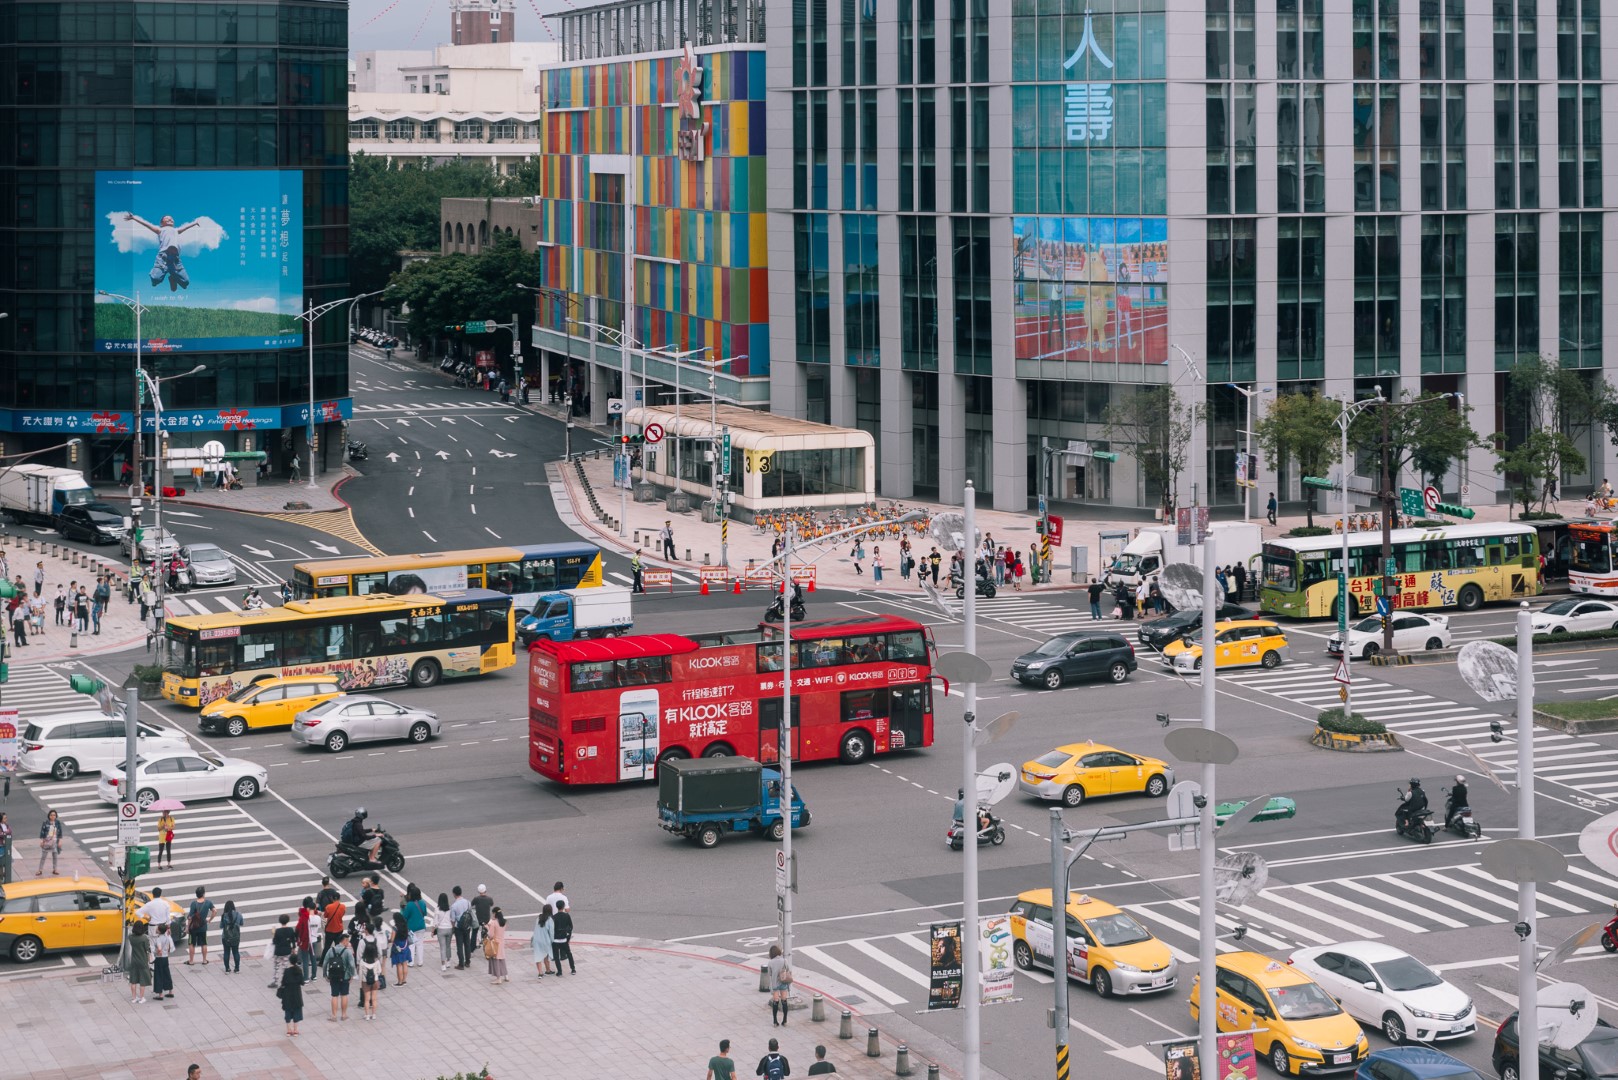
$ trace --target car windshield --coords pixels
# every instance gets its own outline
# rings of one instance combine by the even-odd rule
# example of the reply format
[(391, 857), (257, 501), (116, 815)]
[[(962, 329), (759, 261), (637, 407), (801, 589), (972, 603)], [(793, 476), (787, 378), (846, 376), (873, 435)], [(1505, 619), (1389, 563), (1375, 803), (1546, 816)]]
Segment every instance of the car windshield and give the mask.
[(250, 683), (234, 690), (226, 696), (226, 700), (234, 702), (242, 702), (250, 699), (262, 689), (262, 684)]
[(1582, 597), (1573, 599), (1563, 599), (1554, 602), (1543, 609), (1543, 613), (1553, 615), (1565, 615), (1571, 613), (1576, 606), (1584, 599)]
[(206, 562), (227, 561), (227, 555), (216, 546), (208, 545), (194, 545), (189, 549), (191, 558), (195, 561)]
[(1076, 639), (1072, 637), (1056, 637), (1046, 642), (1034, 651), (1034, 655), (1045, 656), (1056, 656), (1064, 654), (1072, 645)]
[(1279, 1018), (1287, 1020), (1305, 1020), (1337, 1015), (1341, 1010), (1334, 1000), (1315, 983), (1303, 983), (1295, 985), (1273, 988), (1268, 992), (1275, 1004)]
[(1125, 913), (1121, 913), (1085, 920), (1099, 945), (1111, 947), (1122, 946), (1150, 940), (1151, 935), (1138, 923)]
[(1036, 764), (1050, 768), (1055, 768), (1063, 766), (1068, 762), (1070, 755), (1062, 751), (1054, 750), (1036, 759)]
[(1411, 991), (1439, 985), (1443, 982), (1438, 976), (1419, 961), (1409, 956), (1404, 956), (1373, 965), (1377, 974), (1391, 991)]
[(1581, 1044), (1578, 1049), (1584, 1058), (1587, 1066), (1586, 1075), (1590, 1077), (1618, 1077), (1618, 1040), (1609, 1038), (1603, 1039), (1592, 1038)]
[(215, 753), (209, 752), (205, 752), (195, 755), (209, 764), (216, 767), (222, 766), (223, 760), (221, 756)]
[(1368, 617), (1355, 624), (1354, 629), (1356, 631), (1366, 633), (1380, 633), (1382, 629), (1382, 620), (1378, 617)]
[(343, 705), (348, 703), (348, 699), (342, 698), (332, 698), (318, 704), (304, 711), (305, 715), (324, 715), (329, 713)]

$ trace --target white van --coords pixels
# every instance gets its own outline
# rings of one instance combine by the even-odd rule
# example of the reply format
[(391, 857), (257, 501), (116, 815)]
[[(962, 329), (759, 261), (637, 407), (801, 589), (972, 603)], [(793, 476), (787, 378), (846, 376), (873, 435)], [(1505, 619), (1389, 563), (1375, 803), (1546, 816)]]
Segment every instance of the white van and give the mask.
[[(82, 710), (38, 718), (27, 722), (21, 737), (20, 770), (33, 773), (48, 773), (57, 781), (71, 780), (82, 772), (96, 772), (119, 765), (125, 758), (126, 727), (123, 717), (110, 717), (97, 710)], [(137, 738), (139, 753), (190, 749), (185, 733), (176, 730), (139, 722)]]

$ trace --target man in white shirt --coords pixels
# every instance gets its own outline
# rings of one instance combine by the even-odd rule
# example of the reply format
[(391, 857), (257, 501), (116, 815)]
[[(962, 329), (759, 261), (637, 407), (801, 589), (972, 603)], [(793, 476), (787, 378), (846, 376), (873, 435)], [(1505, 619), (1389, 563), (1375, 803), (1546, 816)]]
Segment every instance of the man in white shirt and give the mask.
[(172, 909), (168, 901), (162, 898), (162, 887), (153, 887), (151, 899), (136, 910), (134, 918), (145, 921), (152, 926), (168, 924), (172, 917)]
[(545, 897), (545, 902), (551, 905), (553, 909), (557, 909), (558, 901), (562, 902), (571, 911), (572, 905), (563, 891), (564, 883), (558, 880), (555, 884), (552, 892)]

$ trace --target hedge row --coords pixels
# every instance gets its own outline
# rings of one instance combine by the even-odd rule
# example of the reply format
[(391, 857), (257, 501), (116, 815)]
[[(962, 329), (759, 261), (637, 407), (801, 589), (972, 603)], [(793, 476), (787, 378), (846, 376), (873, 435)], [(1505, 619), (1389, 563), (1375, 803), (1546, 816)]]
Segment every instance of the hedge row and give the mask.
[[(1568, 642), (1589, 641), (1618, 640), (1618, 630), (1610, 629), (1603, 630), (1572, 632), (1553, 634), (1536, 634), (1533, 638), (1533, 645)], [(1517, 643), (1516, 636), (1489, 639), (1497, 643), (1514, 648)]]
[(1356, 735), (1381, 735), (1387, 732), (1387, 726), (1379, 721), (1370, 720), (1359, 714), (1355, 714), (1345, 717), (1342, 707), (1322, 710), (1317, 717), (1317, 724), (1321, 729), (1335, 734)]

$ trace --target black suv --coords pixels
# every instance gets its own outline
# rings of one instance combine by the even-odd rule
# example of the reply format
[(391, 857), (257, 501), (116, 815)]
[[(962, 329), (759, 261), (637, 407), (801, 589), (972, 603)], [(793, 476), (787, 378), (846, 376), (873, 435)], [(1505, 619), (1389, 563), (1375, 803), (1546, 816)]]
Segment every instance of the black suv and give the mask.
[[(1598, 1020), (1595, 1028), (1583, 1041), (1570, 1050), (1557, 1049), (1545, 1041), (1541, 1041), (1539, 1077), (1564, 1077), (1568, 1080), (1605, 1080), (1618, 1077), (1618, 1028), (1613, 1027), (1604, 1020)], [(1499, 1028), (1494, 1044), (1492, 1057), (1494, 1068), (1502, 1080), (1521, 1080), (1518, 1058), (1517, 1014), (1513, 1013)]]
[(65, 506), (54, 522), (57, 532), (65, 539), (79, 539), (96, 544), (118, 542), (124, 532), (124, 517), (108, 503), (89, 503)]
[(1114, 633), (1069, 633), (1055, 636), (1034, 651), (1017, 657), (1012, 663), (1011, 676), (1020, 682), (1056, 689), (1068, 681), (1099, 678), (1106, 678), (1115, 683), (1124, 681), (1138, 666), (1133, 647), (1121, 635)]
[[(1138, 638), (1142, 643), (1159, 652), (1173, 642), (1200, 629), (1202, 616), (1201, 608), (1175, 611), (1172, 615), (1139, 625)], [(1253, 617), (1251, 611), (1240, 605), (1228, 601), (1220, 603), (1216, 611), (1216, 622), (1235, 619), (1245, 620)]]

